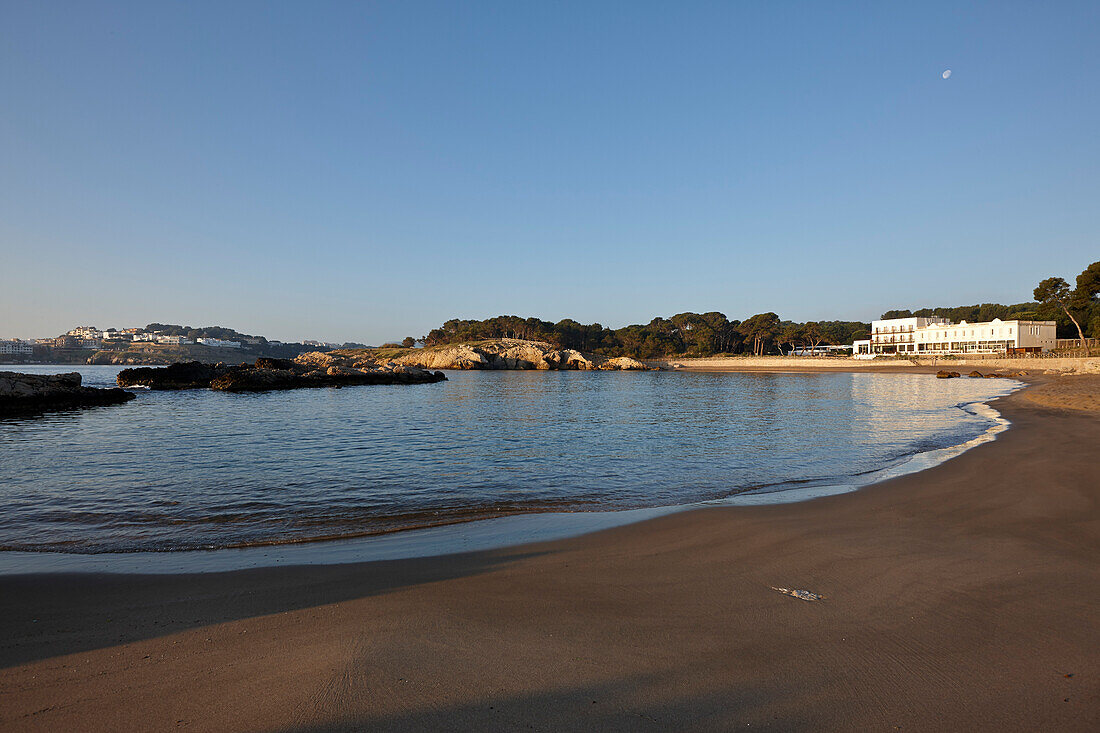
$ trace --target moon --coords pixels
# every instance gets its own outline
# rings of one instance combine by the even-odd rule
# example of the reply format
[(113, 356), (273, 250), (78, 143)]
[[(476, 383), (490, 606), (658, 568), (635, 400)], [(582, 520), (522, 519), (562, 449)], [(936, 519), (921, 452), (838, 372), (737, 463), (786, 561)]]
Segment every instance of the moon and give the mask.
[(952, 74), (952, 70), (948, 69), (942, 73), (942, 78), (946, 80), (946, 79), (950, 78)]

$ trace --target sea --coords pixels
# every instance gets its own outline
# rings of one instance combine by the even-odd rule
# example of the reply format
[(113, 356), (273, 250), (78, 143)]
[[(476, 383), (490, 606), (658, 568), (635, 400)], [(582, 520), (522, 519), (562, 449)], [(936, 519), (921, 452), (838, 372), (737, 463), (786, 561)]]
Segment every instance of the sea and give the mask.
[[(0, 420), (0, 572), (80, 569), (163, 572), (293, 563), (338, 562), (467, 550), (566, 536), (692, 507), (787, 502), (836, 493), (938, 463), (996, 435), (1007, 424), (987, 402), (1020, 386), (1007, 379), (940, 379), (924, 374), (461, 371), (434, 385), (379, 385), (252, 394), (139, 390), (128, 404)], [(113, 386), (119, 366), (19, 366), (18, 370), (39, 373), (80, 372), (86, 386)]]

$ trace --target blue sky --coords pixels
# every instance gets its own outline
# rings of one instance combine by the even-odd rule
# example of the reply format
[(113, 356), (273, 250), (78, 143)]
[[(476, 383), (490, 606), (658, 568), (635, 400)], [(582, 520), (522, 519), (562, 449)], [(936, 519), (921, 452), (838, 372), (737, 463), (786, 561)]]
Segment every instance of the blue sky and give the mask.
[(447, 318), (518, 314), (619, 326), (685, 311), (719, 310), (736, 319), (770, 309), (789, 319), (872, 319), (888, 308), (1027, 300), (1041, 276), (1074, 276), (1100, 253), (1100, 3), (472, 2), (437, 3), (0, 2), (0, 337), (56, 335), (79, 322), (118, 327), (153, 321), (224, 325), (273, 338), (376, 342), (424, 333)]

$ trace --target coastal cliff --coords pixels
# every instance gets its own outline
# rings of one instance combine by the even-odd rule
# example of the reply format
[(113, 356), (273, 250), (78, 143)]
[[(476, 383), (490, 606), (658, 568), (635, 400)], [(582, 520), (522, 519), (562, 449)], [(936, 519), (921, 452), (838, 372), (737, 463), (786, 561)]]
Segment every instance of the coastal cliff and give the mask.
[(496, 339), (418, 349), (350, 349), (324, 353), (317, 352), (300, 355), (297, 360), (312, 363), (341, 364), (377, 363), (383, 361), (425, 369), (476, 370), (646, 370), (651, 368), (636, 359), (624, 356), (611, 358), (568, 349), (557, 349), (550, 343), (513, 339)]
[(0, 416), (32, 414), (38, 412), (117, 404), (133, 399), (134, 395), (121, 389), (100, 389), (81, 386), (81, 375), (77, 373), (42, 375), (11, 372), (0, 372)]

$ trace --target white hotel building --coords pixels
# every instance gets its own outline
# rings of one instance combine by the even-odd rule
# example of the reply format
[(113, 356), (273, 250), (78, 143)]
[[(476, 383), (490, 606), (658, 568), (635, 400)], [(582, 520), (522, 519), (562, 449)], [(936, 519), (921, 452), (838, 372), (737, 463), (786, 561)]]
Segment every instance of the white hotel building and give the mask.
[(970, 353), (1026, 353), (1047, 351), (1054, 348), (1056, 341), (1056, 321), (993, 320), (989, 322), (973, 323), (962, 322), (955, 324), (939, 317), (923, 318), (913, 317), (872, 321), (872, 339), (853, 343), (853, 355), (882, 355), (903, 354), (928, 355)]

